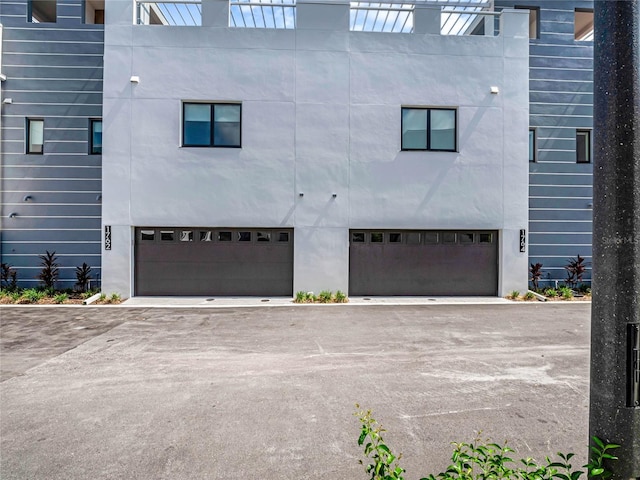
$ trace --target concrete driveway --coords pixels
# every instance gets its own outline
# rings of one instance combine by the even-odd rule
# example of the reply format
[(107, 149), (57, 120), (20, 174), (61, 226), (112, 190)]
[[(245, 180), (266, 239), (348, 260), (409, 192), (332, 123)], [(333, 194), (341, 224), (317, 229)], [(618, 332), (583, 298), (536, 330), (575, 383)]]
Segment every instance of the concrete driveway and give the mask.
[(522, 457), (542, 458), (560, 451), (577, 453), (575, 465), (585, 464), (588, 435), (588, 365), (590, 304), (535, 304), (495, 305), (359, 306), (345, 305), (202, 309), (99, 307), (51, 308), (1, 308), (0, 478), (8, 479), (367, 479), (358, 461), (362, 454), (356, 443), (360, 426), (352, 414), (356, 402), (371, 409), (388, 430), (386, 441), (397, 452), (403, 452), (407, 480), (443, 470), (447, 464), (451, 441), (472, 441), (480, 429), (483, 437), (512, 445)]

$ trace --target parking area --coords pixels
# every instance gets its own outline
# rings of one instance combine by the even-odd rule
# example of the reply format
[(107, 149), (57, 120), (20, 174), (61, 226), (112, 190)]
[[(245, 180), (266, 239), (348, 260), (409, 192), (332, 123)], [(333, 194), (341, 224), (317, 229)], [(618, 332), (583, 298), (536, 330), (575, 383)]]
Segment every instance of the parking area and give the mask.
[(508, 443), (523, 457), (542, 458), (560, 451), (577, 453), (576, 465), (585, 464), (588, 435), (588, 372), (590, 304), (535, 304), (471, 305), (281, 306), (268, 308), (8, 307), (0, 308), (0, 399), (0, 470), (2, 479), (279, 479), (306, 478), (365, 479), (356, 442), (360, 427), (353, 415), (355, 402), (372, 409), (387, 429), (386, 442), (402, 456), (409, 480), (445, 469), (453, 441), (472, 441), (480, 430), (482, 438)]

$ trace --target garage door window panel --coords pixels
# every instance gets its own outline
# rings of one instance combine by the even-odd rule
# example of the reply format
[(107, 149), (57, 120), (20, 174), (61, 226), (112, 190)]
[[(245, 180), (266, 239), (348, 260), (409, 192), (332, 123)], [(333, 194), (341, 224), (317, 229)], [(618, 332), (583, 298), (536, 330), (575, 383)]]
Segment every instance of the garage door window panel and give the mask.
[(212, 232), (210, 231), (200, 231), (199, 238), (200, 242), (211, 242), (213, 237), (212, 236)]
[(493, 235), (490, 233), (480, 233), (479, 236), (479, 243), (482, 244), (489, 244), (493, 243)]
[(232, 232), (230, 231), (219, 231), (217, 236), (217, 240), (220, 242), (231, 242), (232, 240)]
[(370, 242), (373, 243), (383, 243), (384, 241), (384, 234), (381, 232), (372, 232), (371, 235)]
[(390, 233), (389, 236), (389, 243), (402, 243), (402, 234), (400, 233)]
[(258, 231), (256, 234), (256, 238), (257, 242), (271, 242), (271, 234), (270, 232)]
[(457, 243), (457, 237), (456, 233), (452, 232), (445, 232), (443, 235), (443, 243), (446, 244), (453, 244)]
[(364, 243), (366, 239), (366, 237), (364, 232), (353, 232), (352, 235), (352, 243)]
[(279, 234), (278, 241), (281, 242), (289, 242), (289, 232), (280, 232)]
[(160, 235), (160, 240), (163, 241), (169, 242), (170, 241), (174, 241), (175, 232), (171, 230), (161, 230)]
[(406, 234), (407, 244), (412, 245), (420, 245), (421, 243), (421, 233), (417, 232), (409, 232)]
[(252, 233), (249, 231), (239, 231), (238, 234), (237, 238), (239, 242), (251, 242), (252, 238)]
[(155, 230), (141, 230), (140, 233), (140, 240), (144, 242), (151, 242), (155, 241)]
[(439, 234), (436, 232), (425, 232), (424, 237), (424, 241), (425, 245), (431, 245), (438, 244), (439, 242)]
[(474, 233), (463, 232), (459, 234), (460, 243), (463, 244), (473, 244), (474, 242)]

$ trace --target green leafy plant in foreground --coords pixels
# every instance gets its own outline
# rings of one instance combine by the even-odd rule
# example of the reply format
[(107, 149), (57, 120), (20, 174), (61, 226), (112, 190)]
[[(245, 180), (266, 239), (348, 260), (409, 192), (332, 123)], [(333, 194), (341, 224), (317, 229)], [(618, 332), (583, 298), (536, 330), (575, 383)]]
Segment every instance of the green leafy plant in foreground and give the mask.
[[(436, 475), (430, 474), (420, 480), (498, 480), (502, 479), (525, 480), (577, 480), (586, 472), (574, 469), (570, 462), (574, 454), (570, 453), (566, 454), (558, 453), (557, 461), (551, 461), (547, 456), (546, 463), (541, 465), (531, 458), (521, 459), (517, 464), (509, 455), (516, 452), (509, 447), (483, 441), (476, 439), (475, 443), (452, 443), (454, 450), (451, 458), (452, 464), (443, 472)], [(356, 403), (356, 414), (361, 424), (361, 431), (358, 441), (358, 446), (364, 446), (364, 454), (368, 461), (364, 469), (372, 480), (405, 480), (402, 475), (405, 471), (399, 464), (402, 455), (395, 456), (382, 438), (383, 428), (372, 416), (372, 410), (361, 410)], [(606, 444), (596, 437), (592, 437), (595, 444), (590, 447), (592, 452), (589, 463), (582, 468), (587, 468), (587, 475), (591, 478), (606, 480), (613, 474), (602, 465), (605, 460), (618, 460), (609, 451), (620, 447), (615, 444)], [(361, 465), (366, 464), (360, 459)]]
[[(370, 475), (370, 480), (403, 480), (404, 469), (399, 466), (398, 462), (402, 456), (395, 456), (384, 442), (382, 434), (385, 430), (373, 419), (371, 410), (359, 411), (356, 414), (360, 420), (362, 425), (361, 432), (358, 441), (359, 446), (364, 446), (364, 450), (365, 456), (372, 461), (365, 467), (365, 471)], [(364, 465), (364, 461), (360, 460), (360, 464)], [(358, 404), (355, 408), (359, 408)]]

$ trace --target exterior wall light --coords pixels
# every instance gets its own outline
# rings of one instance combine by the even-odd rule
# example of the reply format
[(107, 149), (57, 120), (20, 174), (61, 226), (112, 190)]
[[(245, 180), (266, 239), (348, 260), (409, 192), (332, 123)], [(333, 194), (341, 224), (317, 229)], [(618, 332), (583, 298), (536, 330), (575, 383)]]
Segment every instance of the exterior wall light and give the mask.
[(299, 197), (303, 197), (304, 195), (304, 193), (303, 192), (299, 192)]
[(25, 195), (23, 199), (24, 202), (28, 202), (28, 201), (32, 200), (32, 196), (30, 195)]
[(12, 104), (12, 98), (5, 98), (2, 103), (5, 104)]
[(136, 84), (140, 82), (140, 80), (139, 76), (135, 75), (130, 77), (130, 82)]
[(491, 94), (498, 94), (499, 92), (499, 87), (497, 86), (491, 86), (490, 89)]
[(14, 218), (18, 216), (18, 214), (14, 212), (13, 212), (9, 214), (9, 218)]

